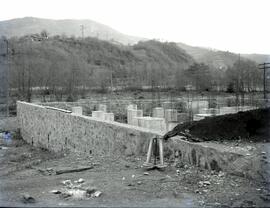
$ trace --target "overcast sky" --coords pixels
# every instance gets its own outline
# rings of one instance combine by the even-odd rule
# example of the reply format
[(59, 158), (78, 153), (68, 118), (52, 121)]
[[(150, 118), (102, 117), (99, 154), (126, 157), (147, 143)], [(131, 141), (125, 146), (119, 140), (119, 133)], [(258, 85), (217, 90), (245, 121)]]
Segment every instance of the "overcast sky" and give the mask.
[(182, 42), (196, 46), (202, 46), (219, 49), (227, 51), (246, 53), (265, 53), (270, 54), (270, 0), (1, 0), (1, 5), (0, 20), (4, 20), (28, 16), (57, 19), (90, 19), (107, 25), (123, 33), (131, 35), (149, 38), (163, 39), (169, 41)]

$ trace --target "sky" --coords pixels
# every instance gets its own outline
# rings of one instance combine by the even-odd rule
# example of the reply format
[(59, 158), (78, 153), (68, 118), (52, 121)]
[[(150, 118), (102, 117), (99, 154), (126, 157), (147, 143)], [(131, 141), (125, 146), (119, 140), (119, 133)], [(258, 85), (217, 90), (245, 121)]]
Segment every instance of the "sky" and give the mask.
[(166, 41), (181, 42), (195, 46), (200, 46), (239, 53), (259, 53), (270, 54), (270, 0), (0, 0), (1, 9), (0, 16), (0, 20), (5, 20), (27, 16), (54, 19), (90, 19), (109, 26), (125, 34), (153, 39), (158, 39)]

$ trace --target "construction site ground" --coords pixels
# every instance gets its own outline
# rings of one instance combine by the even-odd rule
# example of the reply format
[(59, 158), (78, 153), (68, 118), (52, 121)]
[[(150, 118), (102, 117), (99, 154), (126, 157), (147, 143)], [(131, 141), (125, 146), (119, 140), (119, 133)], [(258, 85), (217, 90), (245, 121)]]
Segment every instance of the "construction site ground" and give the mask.
[[(239, 207), (270, 207), (270, 197), (269, 190), (266, 183), (246, 179), (242, 177), (230, 175), (222, 172), (216, 172), (205, 170), (166, 160), (168, 167), (163, 171), (154, 170), (148, 171), (141, 168), (146, 156), (140, 157), (133, 156), (129, 157), (120, 156), (110, 157), (93, 156), (77, 153), (68, 153), (60, 155), (55, 154), (46, 150), (33, 147), (27, 144), (22, 139), (13, 139), (12, 143), (8, 144), (1, 140), (0, 145), (0, 206), (47, 206), (118, 207), (228, 207), (234, 206)], [(75, 190), (74, 195), (63, 194), (74, 189), (80, 189), (79, 186), (86, 190), (92, 189), (99, 192), (96, 197), (92, 195), (84, 196)], [(93, 167), (91, 169), (79, 172), (56, 175), (56, 171), (64, 169), (83, 167), (89, 167)], [(67, 180), (75, 186), (68, 186), (61, 183)], [(53, 189), (54, 192), (59, 191), (59, 194), (52, 193)]]

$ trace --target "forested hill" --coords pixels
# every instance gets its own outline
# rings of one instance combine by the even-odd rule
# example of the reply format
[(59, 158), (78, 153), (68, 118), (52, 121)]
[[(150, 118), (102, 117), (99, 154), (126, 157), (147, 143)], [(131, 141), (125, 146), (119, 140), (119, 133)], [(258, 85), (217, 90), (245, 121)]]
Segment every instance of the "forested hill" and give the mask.
[(183, 48), (186, 52), (192, 56), (197, 62), (201, 62), (206, 64), (214, 68), (221, 69), (226, 69), (231, 66), (239, 59), (239, 55), (237, 54), (226, 51), (222, 51), (211, 49), (200, 47), (195, 47), (182, 43), (177, 43), (179, 47)]
[(13, 19), (4, 21), (0, 21), (0, 36), (13, 37), (15, 36), (18, 37), (35, 33), (39, 33), (43, 30), (46, 30), (51, 36), (58, 35), (62, 35), (78, 37), (82, 37), (82, 25), (83, 27), (83, 33), (85, 37), (96, 37), (100, 39), (109, 41), (114, 42), (118, 42), (124, 44), (134, 44), (141, 40), (146, 40), (143, 38), (135, 37), (120, 33), (112, 28), (103, 24), (90, 20), (76, 20), (72, 19), (58, 20), (47, 19), (31, 17), (25, 17), (23, 18)]
[[(75, 86), (95, 87), (96, 86), (106, 88), (112, 84), (115, 86), (126, 86), (131, 87), (155, 85), (166, 85), (171, 82), (171, 78), (179, 71), (187, 69), (194, 61), (191, 56), (181, 49), (174, 43), (162, 43), (155, 41), (140, 42), (133, 46), (127, 46), (119, 45), (89, 37), (84, 39), (69, 38), (58, 36), (48, 38), (45, 33), (44, 35), (25, 36), (20, 38), (13, 38), (9, 40), (11, 53), (10, 59), (11, 61), (11, 85), (16, 88), (24, 91), (30, 79), (31, 87), (40, 86), (54, 90), (59, 86), (68, 91), (72, 91)], [(25, 92), (19, 94), (25, 94)]]
[(257, 64), (261, 63), (268, 62), (270, 61), (270, 55), (262, 54), (238, 54), (227, 51), (224, 51), (212, 49), (201, 47), (196, 47), (192, 46), (182, 43), (177, 43), (177, 45), (183, 49), (189, 54), (198, 62), (202, 62), (210, 66), (210, 67), (224, 69), (232, 66), (235, 62), (239, 60), (239, 58), (245, 60), (250, 60), (256, 62)]

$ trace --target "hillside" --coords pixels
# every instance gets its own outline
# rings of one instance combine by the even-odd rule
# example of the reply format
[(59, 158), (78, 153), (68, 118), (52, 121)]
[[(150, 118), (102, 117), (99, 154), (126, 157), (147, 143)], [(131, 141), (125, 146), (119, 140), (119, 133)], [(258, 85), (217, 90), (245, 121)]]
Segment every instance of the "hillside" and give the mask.
[(232, 65), (239, 59), (239, 55), (229, 52), (221, 51), (200, 47), (195, 47), (187, 45), (183, 43), (177, 43), (178, 46), (182, 48), (189, 54), (198, 62), (202, 62), (211, 66), (214, 68), (225, 69)]
[(162, 43), (155, 41), (140, 42), (133, 46), (127, 46), (115, 44), (110, 42), (88, 37), (84, 39), (70, 38), (60, 36), (45, 38), (41, 36), (37, 39), (35, 34), (35, 39), (30, 39), (34, 36), (26, 36), (19, 38), (10, 39), (10, 45), (12, 53), (10, 59), (12, 61), (11, 82), (11, 86), (19, 89), (19, 94), (24, 97), (31, 93), (27, 88), (31, 87), (44, 88), (46, 93), (51, 93), (61, 97), (63, 93), (70, 93), (76, 95), (75, 91), (81, 88), (108, 89), (111, 85), (123, 88), (142, 88), (142, 86), (158, 85), (161, 86), (173, 86), (176, 72), (188, 68), (194, 61), (191, 56), (184, 51), (180, 49), (173, 43)]
[(254, 61), (259, 64), (266, 62), (268, 62), (269, 64), (270, 60), (270, 55), (260, 54), (241, 54), (242, 56), (249, 59)]
[(51, 36), (58, 35), (62, 35), (80, 37), (82, 36), (81, 25), (85, 26), (84, 27), (84, 36), (97, 37), (103, 40), (107, 40), (117, 42), (124, 44), (134, 44), (140, 40), (144, 40), (141, 38), (135, 37), (123, 34), (113, 29), (108, 26), (102, 24), (91, 20), (73, 20), (69, 19), (63, 20), (59, 20), (45, 19), (30, 17), (24, 17), (26, 18), (12, 19), (13, 20), (0, 21), (0, 36), (12, 37), (15, 36), (20, 37), (28, 34), (39, 33), (43, 30), (46, 30)]
[[(189, 54), (198, 62), (202, 62), (209, 65), (214, 67), (215, 68), (220, 68), (220, 69), (224, 68), (224, 69), (228, 67), (228, 66), (232, 66), (235, 62), (235, 61), (239, 60), (239, 54), (228, 52), (230, 51), (223, 51), (211, 49), (200, 47), (196, 47), (192, 46), (182, 43), (177, 43), (178, 46), (183, 49)], [(255, 62), (259, 64), (259, 63), (270, 62), (270, 55), (260, 54), (240, 54), (240, 58), (245, 60), (248, 59)]]

